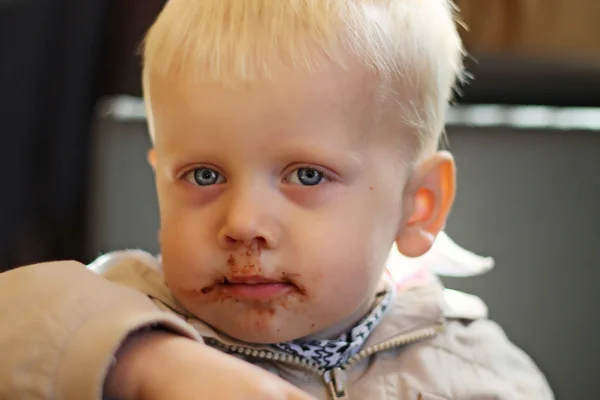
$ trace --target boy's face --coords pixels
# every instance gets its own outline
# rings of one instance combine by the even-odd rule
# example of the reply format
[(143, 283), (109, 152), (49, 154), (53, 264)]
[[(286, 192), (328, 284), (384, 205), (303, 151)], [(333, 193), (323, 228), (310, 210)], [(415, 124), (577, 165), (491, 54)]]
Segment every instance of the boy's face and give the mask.
[(186, 85), (154, 76), (150, 78), (153, 125), (155, 133), (155, 171), (161, 218), (161, 244), (165, 278), (175, 297), (194, 315), (226, 334), (244, 341), (260, 343), (282, 342), (322, 332), (335, 334), (348, 328), (364, 315), (370, 307), (390, 249), (403, 224), (403, 190), (408, 176), (390, 136), (374, 123), (374, 102), (375, 80), (359, 69), (346, 74), (333, 67), (327, 71), (311, 74), (291, 72), (272, 83), (236, 90), (213, 84)]

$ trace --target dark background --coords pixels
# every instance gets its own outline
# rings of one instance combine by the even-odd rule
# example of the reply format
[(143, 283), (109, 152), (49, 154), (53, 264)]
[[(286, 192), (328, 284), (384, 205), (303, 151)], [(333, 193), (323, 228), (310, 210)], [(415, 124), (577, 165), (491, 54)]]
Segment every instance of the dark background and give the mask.
[[(157, 252), (156, 233), (158, 222), (151, 173), (145, 164), (145, 154), (150, 145), (143, 120), (123, 122), (100, 116), (94, 111), (98, 98), (115, 95), (140, 96), (138, 46), (142, 35), (162, 6), (163, 0), (0, 0), (0, 170), (3, 174), (0, 199), (0, 270), (35, 262), (59, 259), (75, 259), (88, 262), (101, 252), (134, 246)], [(474, 127), (467, 121), (448, 126), (450, 148), (456, 156), (459, 172), (459, 195), (448, 225), (448, 233), (461, 245), (497, 260), (497, 268), (484, 277), (445, 280), (448, 286), (480, 295), (489, 305), (492, 317), (501, 323), (511, 337), (534, 357), (547, 374), (559, 399), (593, 399), (600, 391), (595, 367), (600, 359), (598, 303), (600, 223), (599, 130), (536, 128), (513, 126)], [(600, 107), (600, 47), (575, 45), (578, 55), (547, 52), (534, 56), (519, 49), (519, 42), (512, 33), (499, 47), (478, 47), (476, 37), (465, 37), (471, 51), (469, 67), (476, 79), (463, 89), (459, 104), (534, 105)]]

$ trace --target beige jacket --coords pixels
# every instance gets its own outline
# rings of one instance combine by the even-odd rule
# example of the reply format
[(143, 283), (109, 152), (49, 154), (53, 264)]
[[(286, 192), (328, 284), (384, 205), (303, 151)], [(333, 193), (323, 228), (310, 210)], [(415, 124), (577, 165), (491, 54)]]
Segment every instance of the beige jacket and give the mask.
[(319, 399), (343, 398), (376, 400), (461, 399), (485, 400), (552, 399), (553, 395), (544, 377), (529, 357), (510, 342), (498, 326), (485, 318), (485, 307), (477, 298), (444, 289), (436, 282), (399, 290), (394, 302), (359, 354), (341, 369), (326, 371), (301, 366), (301, 361), (284, 354), (273, 355), (273, 351), (264, 347), (249, 347), (221, 335), (185, 311), (171, 295), (164, 283), (158, 262), (147, 253), (132, 253), (115, 260), (93, 265), (104, 277), (75, 262), (58, 262), (24, 267), (0, 275), (0, 315), (2, 322), (0, 333), (0, 399), (58, 399), (73, 400), (100, 399), (103, 381), (117, 348), (130, 333), (144, 326), (163, 326), (195, 340), (207, 342), (240, 355), (253, 363), (273, 372)]

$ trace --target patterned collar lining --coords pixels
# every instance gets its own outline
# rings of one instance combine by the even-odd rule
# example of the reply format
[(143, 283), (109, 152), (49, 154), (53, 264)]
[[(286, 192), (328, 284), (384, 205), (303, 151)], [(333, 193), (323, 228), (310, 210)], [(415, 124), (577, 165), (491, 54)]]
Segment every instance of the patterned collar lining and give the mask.
[(341, 366), (350, 358), (359, 352), (371, 333), (381, 320), (383, 315), (394, 297), (394, 290), (387, 288), (377, 294), (372, 311), (350, 331), (343, 334), (336, 339), (328, 340), (298, 340), (271, 345), (276, 349), (291, 355), (296, 356), (313, 361), (322, 368), (329, 369)]

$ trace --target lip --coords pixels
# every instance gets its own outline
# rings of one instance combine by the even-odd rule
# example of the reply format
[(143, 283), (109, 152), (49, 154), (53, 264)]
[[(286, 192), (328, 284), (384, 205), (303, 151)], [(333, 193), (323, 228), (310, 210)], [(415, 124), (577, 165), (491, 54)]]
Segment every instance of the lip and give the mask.
[(287, 280), (273, 279), (261, 276), (254, 275), (250, 276), (238, 276), (226, 277), (220, 282), (204, 291), (205, 294), (215, 290), (220, 293), (238, 300), (255, 301), (266, 301), (273, 300), (288, 293), (296, 288), (294, 284)]
[(224, 284), (227, 285), (227, 284), (234, 285), (238, 284), (251, 285), (271, 284), (284, 283), (290, 283), (279, 280), (266, 278), (266, 277), (259, 276), (253, 275), (255, 276), (235, 276), (224, 278)]
[(220, 284), (218, 289), (222, 292), (236, 299), (242, 300), (265, 301), (273, 300), (286, 294), (293, 290), (294, 286), (290, 283), (282, 282), (273, 282), (271, 283), (254, 283), (250, 284), (244, 283), (238, 283)]

